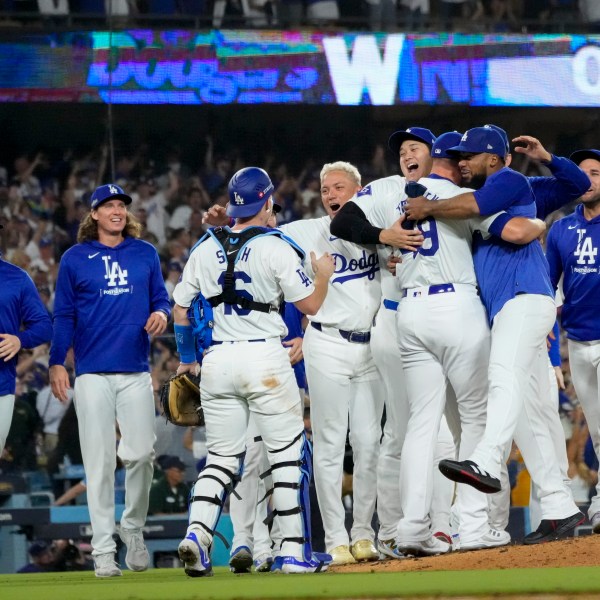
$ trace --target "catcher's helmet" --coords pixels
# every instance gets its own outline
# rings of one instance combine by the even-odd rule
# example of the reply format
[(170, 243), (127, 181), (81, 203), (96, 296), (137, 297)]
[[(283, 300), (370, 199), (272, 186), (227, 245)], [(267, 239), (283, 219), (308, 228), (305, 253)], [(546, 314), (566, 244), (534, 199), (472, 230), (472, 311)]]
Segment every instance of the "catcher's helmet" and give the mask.
[(247, 167), (236, 172), (231, 179), (228, 185), (229, 204), (227, 208), (226, 214), (235, 218), (242, 217), (249, 217), (257, 214), (263, 205), (273, 193), (274, 187), (269, 176), (263, 169), (256, 167)]

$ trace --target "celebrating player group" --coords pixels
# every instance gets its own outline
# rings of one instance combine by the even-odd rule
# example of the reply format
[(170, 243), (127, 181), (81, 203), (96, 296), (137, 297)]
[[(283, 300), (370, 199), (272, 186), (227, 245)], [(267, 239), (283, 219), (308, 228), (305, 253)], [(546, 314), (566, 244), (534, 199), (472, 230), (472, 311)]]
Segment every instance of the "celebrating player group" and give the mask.
[[(514, 151), (546, 165), (553, 176), (528, 178), (511, 168), (511, 144), (505, 131), (494, 125), (485, 125), (436, 135), (420, 125), (394, 132), (387, 143), (399, 162), (400, 173), (362, 186), (360, 172), (347, 161), (330, 162), (321, 169), (321, 195), (326, 216), (277, 226), (273, 183), (265, 170), (252, 166), (237, 171), (228, 184), (228, 207), (213, 206), (204, 217), (211, 229), (193, 247), (174, 294), (173, 318), (181, 373), (199, 373), (208, 456), (190, 497), (189, 527), (178, 551), (188, 577), (212, 575), (210, 554), (219, 518), (230, 494), (233, 525), (244, 523), (250, 533), (236, 532), (230, 563), (233, 572), (319, 573), (333, 565), (492, 548), (512, 543), (507, 528), (510, 499), (506, 462), (514, 440), (532, 477), (531, 532), (518, 542), (535, 544), (568, 536), (586, 519), (574, 502), (569, 483), (565, 439), (559, 419), (555, 375), (548, 356), (547, 338), (557, 319), (556, 291), (563, 294), (562, 325), (567, 334), (573, 381), (589, 427), (596, 454), (600, 456), (600, 260), (600, 150), (577, 150), (568, 159), (550, 154), (537, 139), (525, 135), (512, 139)], [(150, 559), (142, 535), (151, 477), (153, 404), (148, 373), (148, 335), (162, 334), (172, 313), (154, 248), (136, 239), (139, 229), (126, 208), (132, 199), (112, 183), (97, 189), (76, 246), (64, 255), (59, 269), (50, 366), (52, 390), (63, 400), (70, 382), (63, 365), (68, 348), (74, 346), (76, 365), (75, 394), (88, 489), (97, 577), (121, 575), (115, 560), (113, 487), (116, 450), (114, 422), (118, 420), (122, 436), (118, 451), (127, 469), (127, 506), (119, 527), (130, 569), (145, 570)], [(280, 342), (288, 333), (286, 305), (306, 316), (302, 348), (310, 401), (312, 440), (307, 437), (303, 420), (304, 400), (292, 365), (299, 359), (299, 345), (291, 352)], [(342, 493), (346, 439), (354, 453), (352, 525), (347, 529)], [(309, 485), (313, 474), (324, 533), (325, 553), (312, 548)], [(549, 228), (545, 253), (540, 238), (547, 232), (544, 220), (551, 212), (578, 200), (575, 212)], [(252, 447), (253, 463), (262, 465), (265, 494), (257, 494), (259, 469), (244, 470), (247, 445)], [(600, 533), (600, 487), (587, 513), (595, 533)], [(106, 352), (106, 325), (111, 323), (117, 351)], [(242, 477), (256, 479), (238, 489), (253, 490), (240, 496), (235, 488)], [(269, 529), (250, 526), (268, 513)]]

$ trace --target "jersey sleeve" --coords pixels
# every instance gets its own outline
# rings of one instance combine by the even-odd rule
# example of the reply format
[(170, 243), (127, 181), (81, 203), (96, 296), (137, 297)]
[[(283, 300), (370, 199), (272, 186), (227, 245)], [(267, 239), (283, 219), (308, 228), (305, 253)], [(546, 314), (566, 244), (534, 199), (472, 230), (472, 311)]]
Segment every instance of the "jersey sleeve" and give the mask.
[(533, 201), (532, 193), (528, 180), (521, 174), (509, 169), (503, 169), (489, 177), (484, 186), (473, 193), (481, 215), (486, 216), (505, 210), (514, 205), (524, 203), (529, 199)]
[(184, 308), (189, 308), (193, 300), (201, 290), (197, 276), (198, 269), (197, 265), (199, 256), (199, 245), (191, 254), (184, 268), (180, 281), (176, 286), (173, 292), (173, 298), (176, 304)]
[(311, 295), (315, 289), (311, 279), (302, 265), (299, 257), (293, 249), (285, 242), (281, 241), (282, 249), (270, 254), (271, 267), (273, 274), (283, 293), (285, 302), (296, 302), (305, 298)]
[(556, 289), (559, 281), (563, 272), (563, 267), (558, 245), (559, 237), (559, 225), (560, 221), (558, 221), (552, 225), (548, 233), (546, 241), (546, 256), (549, 266), (550, 279), (554, 289)]
[(151, 312), (162, 311), (168, 318), (171, 313), (171, 307), (168, 292), (166, 288), (161, 268), (160, 261), (158, 255), (154, 250), (153, 257), (153, 263), (150, 278), (150, 288)]
[(68, 255), (63, 257), (60, 263), (57, 279), (54, 305), (52, 341), (49, 358), (49, 365), (63, 365), (68, 351), (72, 343), (76, 322), (76, 279)]
[(21, 321), (24, 327), (17, 335), (21, 342), (22, 347), (29, 349), (50, 341), (52, 334), (52, 322), (48, 312), (40, 299), (39, 294), (34, 284), (28, 274), (23, 279), (21, 303)]

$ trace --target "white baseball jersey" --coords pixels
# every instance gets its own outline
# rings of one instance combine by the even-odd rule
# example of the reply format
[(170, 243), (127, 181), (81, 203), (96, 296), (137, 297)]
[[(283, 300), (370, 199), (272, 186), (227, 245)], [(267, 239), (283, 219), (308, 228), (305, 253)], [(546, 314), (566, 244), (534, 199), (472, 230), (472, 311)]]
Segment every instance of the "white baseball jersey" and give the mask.
[[(316, 315), (307, 317), (312, 321), (343, 330), (360, 331), (369, 331), (372, 325), (373, 318), (379, 306), (381, 295), (379, 261), (375, 246), (359, 246), (331, 235), (330, 230), (330, 216), (320, 218), (293, 222), (279, 227), (283, 232), (291, 237), (307, 252), (313, 251), (318, 256), (328, 251), (335, 259), (335, 271), (329, 282), (328, 294), (321, 308)], [(313, 275), (310, 266), (306, 265), (309, 275)]]
[[(306, 273), (296, 252), (288, 243), (274, 236), (261, 236), (251, 239), (239, 255), (235, 268), (236, 290), (257, 302), (279, 305), (281, 290), (287, 302), (295, 302), (307, 297), (314, 291), (314, 285)], [(227, 265), (227, 260), (224, 251), (213, 238), (209, 238), (194, 249), (184, 269), (181, 281), (174, 290), (173, 297), (176, 303), (184, 307), (189, 307), (193, 299), (200, 291), (207, 298), (221, 294)], [(241, 341), (259, 338), (285, 337), (288, 329), (277, 311), (266, 313), (221, 303), (214, 310), (214, 320), (213, 339), (220, 341)]]

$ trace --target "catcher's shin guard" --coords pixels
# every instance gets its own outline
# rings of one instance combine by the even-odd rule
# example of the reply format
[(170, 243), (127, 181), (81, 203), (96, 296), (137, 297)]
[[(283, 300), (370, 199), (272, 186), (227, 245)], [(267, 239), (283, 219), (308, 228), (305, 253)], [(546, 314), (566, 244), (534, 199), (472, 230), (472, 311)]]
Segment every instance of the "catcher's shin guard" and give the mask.
[(309, 562), (312, 556), (311, 539), (309, 487), (312, 474), (312, 447), (303, 430), (289, 445), (280, 449), (269, 451), (270, 470), (260, 476), (264, 478), (270, 474), (273, 482), (273, 487), (266, 495), (272, 494), (274, 510), (267, 520), (277, 519), (281, 540), (281, 555), (295, 556)]
[[(235, 494), (234, 489), (240, 479), (244, 454), (232, 456), (221, 456), (209, 451), (206, 465), (199, 475), (190, 495), (189, 520), (189, 527), (199, 527), (209, 535), (211, 540), (214, 535), (218, 535), (215, 531), (225, 502), (229, 493)], [(224, 540), (226, 547), (230, 546)]]

